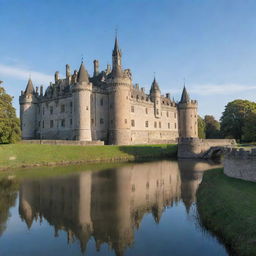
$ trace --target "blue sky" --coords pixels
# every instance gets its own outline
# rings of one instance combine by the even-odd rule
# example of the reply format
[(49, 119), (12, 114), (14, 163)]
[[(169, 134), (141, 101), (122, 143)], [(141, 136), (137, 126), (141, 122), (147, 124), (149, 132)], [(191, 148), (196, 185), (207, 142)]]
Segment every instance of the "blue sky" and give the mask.
[(115, 28), (118, 27), (119, 40), (123, 55), (123, 67), (132, 69), (133, 81), (148, 90), (153, 80), (154, 72), (161, 88), (162, 93), (170, 92), (175, 99), (179, 100), (185, 77), (187, 88), (193, 98), (199, 101), (199, 115), (211, 114), (219, 118), (227, 102), (239, 98), (255, 101), (256, 89), (256, 0), (117, 0), (81, 0), (77, 1), (55, 0), (0, 0), (0, 80), (4, 81), (3, 85), (9, 94), (14, 95), (14, 106), (19, 110), (18, 98), (20, 91), (24, 90), (30, 73), (35, 86), (42, 84), (46, 87), (54, 77), (54, 73), (57, 69), (64, 77), (65, 71), (65, 64), (70, 64), (72, 69), (78, 69), (83, 55), (86, 67), (92, 75), (93, 63), (94, 58), (100, 60), (100, 69), (105, 69), (107, 64), (111, 62), (111, 53), (114, 42)]

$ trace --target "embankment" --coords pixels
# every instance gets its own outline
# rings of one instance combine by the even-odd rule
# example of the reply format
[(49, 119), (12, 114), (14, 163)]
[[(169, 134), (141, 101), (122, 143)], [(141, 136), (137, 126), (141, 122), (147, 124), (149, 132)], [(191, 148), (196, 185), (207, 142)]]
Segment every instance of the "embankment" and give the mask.
[(228, 177), (223, 173), (223, 169), (216, 169), (204, 173), (203, 181), (201, 183), (197, 192), (197, 203), (199, 216), (203, 225), (223, 241), (232, 251), (232, 255), (236, 255), (249, 256), (256, 255), (256, 183), (236, 179)]
[(168, 158), (177, 156), (177, 145), (166, 144), (162, 145), (147, 145), (125, 146), (84, 146), (62, 145), (52, 145), (30, 144), (12, 144), (8, 145), (0, 145), (0, 170), (15, 168), (25, 167), (44, 166), (65, 165), (72, 164), (107, 162), (120, 162), (150, 159)]

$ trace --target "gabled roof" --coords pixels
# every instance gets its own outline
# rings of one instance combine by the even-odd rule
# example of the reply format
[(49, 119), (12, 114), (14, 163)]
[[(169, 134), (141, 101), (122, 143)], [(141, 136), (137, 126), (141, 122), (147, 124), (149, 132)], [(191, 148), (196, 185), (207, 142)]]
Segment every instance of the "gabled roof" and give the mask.
[(151, 86), (150, 93), (157, 91), (161, 92), (160, 91), (160, 89), (158, 84), (155, 78), (155, 76), (153, 82)]
[(85, 82), (89, 83), (89, 80), (88, 73), (85, 68), (83, 64), (83, 61), (80, 66), (80, 68), (78, 74), (78, 80), (76, 81), (80, 82), (78, 83)]
[(35, 90), (34, 92), (34, 88), (31, 78), (29, 78), (25, 91), (25, 94), (34, 94)]
[(184, 86), (181, 98), (180, 103), (186, 103), (190, 101), (190, 98), (185, 86)]

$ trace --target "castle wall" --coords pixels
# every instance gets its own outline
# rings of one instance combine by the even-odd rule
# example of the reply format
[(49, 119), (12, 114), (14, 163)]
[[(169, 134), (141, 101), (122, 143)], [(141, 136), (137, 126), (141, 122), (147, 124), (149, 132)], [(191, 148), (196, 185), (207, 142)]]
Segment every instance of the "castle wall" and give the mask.
[(73, 124), (74, 120), (73, 113), (73, 101), (71, 96), (69, 97), (61, 98), (57, 100), (51, 100), (40, 103), (37, 109), (36, 137), (38, 139), (57, 139), (68, 140), (73, 139)]
[(156, 117), (155, 112), (154, 103), (149, 101), (143, 101), (131, 100), (131, 123), (135, 126), (131, 125), (131, 144), (161, 143), (166, 142), (174, 142), (178, 137), (178, 129), (177, 108), (173, 106), (162, 106), (160, 114), (159, 112), (159, 117)]
[(224, 172), (227, 176), (244, 180), (256, 182), (256, 148), (254, 148), (248, 151), (243, 149), (243, 148), (239, 149), (233, 148), (233, 149), (225, 154), (224, 159)]

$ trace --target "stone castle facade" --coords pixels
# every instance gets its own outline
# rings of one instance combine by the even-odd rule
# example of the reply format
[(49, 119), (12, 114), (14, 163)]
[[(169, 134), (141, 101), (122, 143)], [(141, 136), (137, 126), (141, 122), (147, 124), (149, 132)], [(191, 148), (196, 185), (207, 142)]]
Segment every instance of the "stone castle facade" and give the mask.
[(20, 100), (20, 113), (22, 133), (22, 139), (51, 139), (89, 141), (101, 140), (108, 144), (116, 144), (120, 145), (135, 144), (160, 143), (167, 143), (176, 140), (181, 137), (198, 137), (197, 130), (197, 101), (191, 100), (190, 99), (185, 87), (179, 104), (170, 98), (170, 94), (162, 95), (156, 79), (152, 83), (150, 93), (146, 94), (144, 88), (139, 88), (138, 84), (133, 85), (131, 71), (128, 69), (122, 69), (122, 54), (116, 37), (113, 53), (112, 51), (112, 69), (110, 65), (103, 71), (99, 72), (99, 63), (96, 59), (94, 62), (94, 72), (92, 77), (90, 77), (82, 61), (79, 72), (75, 71), (71, 74), (70, 66), (66, 64), (66, 78), (60, 79), (58, 70), (55, 74), (55, 83), (51, 83), (44, 93), (42, 85), (39, 92), (38, 87), (34, 88), (32, 81), (29, 79), (26, 90), (21, 92)]

